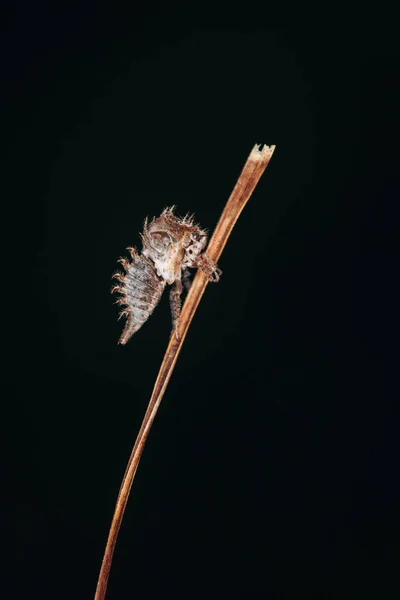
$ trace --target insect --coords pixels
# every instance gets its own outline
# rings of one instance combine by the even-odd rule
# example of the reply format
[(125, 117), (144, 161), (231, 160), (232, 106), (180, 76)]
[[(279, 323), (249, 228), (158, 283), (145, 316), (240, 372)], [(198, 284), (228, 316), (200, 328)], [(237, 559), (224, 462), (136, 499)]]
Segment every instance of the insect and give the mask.
[(165, 208), (160, 216), (149, 223), (146, 218), (141, 236), (143, 248), (140, 255), (134, 247), (128, 247), (132, 261), (125, 258), (118, 259), (126, 273), (117, 272), (112, 276), (120, 282), (113, 286), (111, 292), (121, 294), (115, 303), (123, 307), (119, 318), (126, 317), (127, 321), (118, 343), (125, 344), (131, 337), (144, 324), (158, 304), (166, 284), (171, 285), (170, 296), (170, 304), (172, 316), (172, 330), (178, 336), (176, 327), (181, 309), (181, 296), (183, 287), (190, 288), (190, 268), (200, 268), (212, 282), (218, 282), (222, 272), (211, 259), (203, 251), (207, 242), (207, 232), (193, 222), (193, 215), (180, 218), (174, 214), (175, 206)]

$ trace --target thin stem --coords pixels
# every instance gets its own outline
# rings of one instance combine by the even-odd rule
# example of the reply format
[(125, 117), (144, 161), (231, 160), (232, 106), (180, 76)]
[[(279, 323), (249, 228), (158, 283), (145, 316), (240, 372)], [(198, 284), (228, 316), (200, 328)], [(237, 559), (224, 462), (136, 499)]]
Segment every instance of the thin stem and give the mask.
[[(198, 270), (187, 296), (177, 325), (179, 337), (172, 335), (159, 371), (148, 406), (124, 475), (117, 501), (110, 529), (96, 589), (95, 600), (104, 600), (115, 546), (132, 485), (146, 441), (161, 401), (171, 376), (191, 322), (208, 283), (208, 278), (202, 271)], [(244, 207), (249, 199), (275, 150), (275, 146), (266, 146), (260, 147), (255, 145), (246, 162), (210, 240), (207, 250), (207, 254), (214, 262), (218, 261), (233, 228)]]

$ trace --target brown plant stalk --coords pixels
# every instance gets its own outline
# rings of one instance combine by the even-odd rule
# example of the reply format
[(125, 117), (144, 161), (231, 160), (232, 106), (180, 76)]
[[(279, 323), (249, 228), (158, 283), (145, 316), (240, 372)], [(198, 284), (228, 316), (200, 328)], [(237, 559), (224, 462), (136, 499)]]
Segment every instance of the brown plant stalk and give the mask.
[[(171, 376), (190, 325), (209, 280), (205, 274), (199, 269), (195, 276), (182, 309), (179, 321), (177, 325), (179, 335), (172, 335), (166, 350), (145, 415), (129, 460), (122, 482), (116, 504), (98, 580), (95, 596), (95, 600), (104, 600), (115, 546), (132, 485), (146, 441), (161, 401)], [(255, 145), (246, 162), (215, 229), (205, 253), (216, 263), (217, 263), (235, 224), (269, 162), (276, 146), (263, 146)]]

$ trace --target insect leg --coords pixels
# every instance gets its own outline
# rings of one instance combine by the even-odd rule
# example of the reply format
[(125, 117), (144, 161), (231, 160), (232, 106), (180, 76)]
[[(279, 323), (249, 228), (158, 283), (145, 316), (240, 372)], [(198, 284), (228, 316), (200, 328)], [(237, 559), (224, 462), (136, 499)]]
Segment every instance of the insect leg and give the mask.
[(179, 339), (178, 332), (176, 326), (180, 315), (181, 307), (182, 280), (176, 279), (170, 290), (170, 304), (172, 319), (172, 332), (176, 331), (175, 332), (176, 337)]
[(218, 282), (222, 274), (221, 270), (207, 254), (202, 254), (197, 257), (194, 266), (196, 267), (205, 273), (205, 274), (211, 282)]
[(182, 281), (186, 291), (189, 291), (190, 288), (192, 283), (191, 278), (191, 274), (188, 268), (183, 271), (182, 277)]

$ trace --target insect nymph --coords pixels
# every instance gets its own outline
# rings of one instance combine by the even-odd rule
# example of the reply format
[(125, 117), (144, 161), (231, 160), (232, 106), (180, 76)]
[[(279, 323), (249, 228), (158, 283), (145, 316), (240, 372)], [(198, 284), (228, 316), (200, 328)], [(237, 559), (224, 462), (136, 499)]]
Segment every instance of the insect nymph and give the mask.
[(210, 281), (218, 281), (221, 274), (220, 270), (215, 264), (203, 251), (207, 242), (207, 233), (193, 222), (193, 217), (180, 218), (174, 215), (174, 206), (164, 210), (160, 216), (149, 223), (145, 219), (143, 235), (141, 234), (143, 248), (140, 255), (132, 246), (128, 248), (132, 261), (122, 258), (118, 261), (123, 265), (125, 273), (117, 272), (114, 276), (120, 283), (112, 287), (112, 293), (117, 292), (121, 295), (116, 302), (123, 307), (119, 316), (127, 318), (124, 330), (119, 340), (119, 344), (125, 344), (130, 338), (145, 322), (152, 313), (159, 301), (166, 284), (171, 285), (170, 296), (173, 329), (176, 333), (176, 325), (180, 314), (181, 304), (182, 282), (188, 290), (190, 286), (190, 268), (199, 268), (207, 275)]

